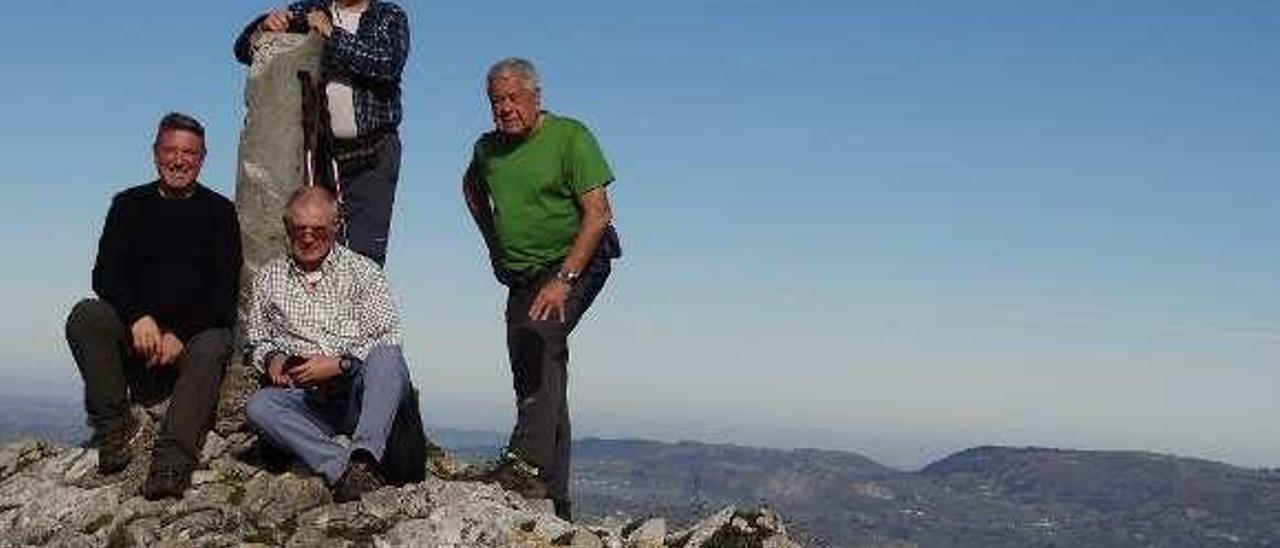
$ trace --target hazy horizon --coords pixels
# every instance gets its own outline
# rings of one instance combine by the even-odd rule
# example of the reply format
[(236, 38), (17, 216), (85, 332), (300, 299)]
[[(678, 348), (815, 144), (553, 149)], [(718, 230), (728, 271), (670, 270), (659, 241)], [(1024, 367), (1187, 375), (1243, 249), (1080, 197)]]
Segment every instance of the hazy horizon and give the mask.
[[(618, 178), (610, 192), (626, 255), (573, 339), (570, 388), (575, 433), (848, 449), (890, 464), (920, 463), (964, 447), (987, 444), (1148, 450), (1256, 466), (1280, 465), (1280, 380), (1274, 370), (1280, 351), (1280, 216), (1280, 33), (1280, 4), (1262, 1), (1082, 2), (708, 2), (425, 5), (408, 2), (413, 44), (404, 81), (403, 157), (387, 270), (404, 324), (407, 357), (432, 423), (502, 431), (511, 424), (512, 394), (501, 319), (502, 295), (462, 202), (458, 183), (474, 138), (492, 125), (481, 83), (489, 62), (515, 54), (540, 64), (545, 108), (583, 121), (594, 131)], [(6, 179), (0, 224), (9, 235), (0, 300), (10, 307), (0, 331), (0, 376), (80, 386), (62, 335), (66, 312), (86, 294), (99, 231), (112, 194), (153, 177), (149, 146), (156, 121), (168, 110), (191, 112), (206, 124), (209, 154), (201, 180), (232, 196), (246, 71), (231, 58), (232, 42), (243, 25), (272, 2), (198, 3), (171, 10), (140, 3), (91, 3), (14, 11), (0, 48), (12, 84), (0, 87), (0, 172)]]
[[(688, 441), (712, 444), (722, 443), (734, 445), (785, 450), (814, 449), (841, 451), (859, 454), (887, 466), (905, 471), (916, 471), (931, 463), (964, 450), (987, 445), (1007, 445), (991, 441), (971, 440), (966, 444), (938, 439), (913, 439), (885, 434), (850, 436), (816, 432), (791, 433), (730, 431), (677, 434), (655, 430), (650, 426), (624, 425), (617, 426), (597, 425), (598, 430), (585, 431), (575, 430), (573, 439), (633, 439), (674, 443)], [(57, 408), (75, 409), (74, 421), (83, 421), (84, 415), (80, 407), (80, 386), (78, 378), (49, 378), (10, 379), (6, 386), (0, 387), (0, 398), (19, 395), (43, 403), (57, 402)], [(467, 424), (448, 423), (433, 415), (430, 402), (422, 402), (424, 425), (428, 430), (447, 430), (497, 436), (504, 439), (510, 430), (510, 418), (505, 415), (491, 417)], [(1159, 452), (1181, 457), (1215, 460), (1246, 468), (1280, 468), (1280, 463), (1254, 463), (1238, 462), (1196, 454), (1187, 454), (1140, 447), (1093, 447), (1056, 444), (1011, 444), (1011, 446), (1027, 446), (1079, 450)]]

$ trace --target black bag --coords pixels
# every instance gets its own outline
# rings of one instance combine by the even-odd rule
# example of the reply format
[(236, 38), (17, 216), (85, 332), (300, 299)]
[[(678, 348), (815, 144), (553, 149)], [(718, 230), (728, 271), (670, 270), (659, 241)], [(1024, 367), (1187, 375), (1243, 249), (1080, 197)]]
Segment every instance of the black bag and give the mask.
[(606, 225), (606, 227), (597, 246), (593, 259), (606, 259), (610, 260), (622, 257), (622, 246), (617, 232), (612, 224)]
[(383, 475), (387, 482), (396, 486), (424, 481), (426, 474), (427, 440), (419, 410), (418, 390), (412, 389), (401, 401), (395, 415), (394, 421), (385, 448), (381, 465)]

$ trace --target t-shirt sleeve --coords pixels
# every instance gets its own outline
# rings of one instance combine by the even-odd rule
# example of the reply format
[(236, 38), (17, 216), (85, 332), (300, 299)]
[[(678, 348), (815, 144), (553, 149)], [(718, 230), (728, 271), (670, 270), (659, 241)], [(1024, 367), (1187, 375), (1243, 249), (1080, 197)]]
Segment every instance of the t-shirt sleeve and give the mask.
[(569, 149), (569, 161), (571, 172), (569, 180), (575, 194), (580, 196), (592, 190), (607, 185), (613, 181), (614, 177), (599, 145), (589, 129), (580, 126), (578, 131), (574, 132)]

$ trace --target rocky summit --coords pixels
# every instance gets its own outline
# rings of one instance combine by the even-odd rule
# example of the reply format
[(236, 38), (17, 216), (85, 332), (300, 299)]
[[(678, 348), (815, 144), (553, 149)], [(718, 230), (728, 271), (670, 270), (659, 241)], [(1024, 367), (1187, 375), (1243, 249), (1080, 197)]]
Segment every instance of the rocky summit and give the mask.
[(163, 406), (133, 410), (143, 425), (132, 443), (134, 459), (124, 472), (104, 477), (96, 472), (97, 449), (59, 446), (39, 439), (25, 439), (0, 447), (0, 546), (120, 547), (125, 546), (401, 546), (456, 547), (795, 547), (782, 520), (769, 509), (743, 510), (730, 506), (686, 529), (670, 532), (662, 518), (631, 521), (609, 520), (594, 524), (574, 524), (556, 518), (545, 501), (528, 501), (491, 483), (443, 480), (436, 476), (463, 472), (468, 466), (445, 457), (430, 463), (435, 474), (422, 483), (383, 488), (353, 502), (335, 504), (321, 478), (297, 466), (271, 465), (261, 454), (255, 435), (246, 426), (240, 410), (253, 385), (251, 373), (237, 366), (229, 372), (215, 426), (206, 439), (199, 468), (183, 498), (151, 502), (138, 495)]

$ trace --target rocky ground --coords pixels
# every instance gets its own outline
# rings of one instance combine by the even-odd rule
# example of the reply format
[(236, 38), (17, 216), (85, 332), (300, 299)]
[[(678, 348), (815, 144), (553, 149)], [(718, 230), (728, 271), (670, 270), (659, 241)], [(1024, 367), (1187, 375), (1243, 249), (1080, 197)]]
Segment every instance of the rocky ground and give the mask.
[[(38, 439), (23, 439), (0, 448), (0, 547), (17, 546), (119, 547), (124, 546), (271, 546), (600, 547), (798, 547), (788, 536), (783, 521), (769, 509), (743, 510), (729, 506), (687, 529), (669, 532), (662, 518), (578, 525), (555, 518), (545, 501), (528, 501), (493, 484), (443, 480), (433, 476), (422, 483), (380, 489), (355, 502), (334, 504), (323, 480), (298, 467), (280, 471), (256, 459), (256, 438), (245, 426), (240, 409), (253, 384), (249, 373), (235, 369), (227, 380), (214, 431), (209, 434), (192, 486), (181, 500), (148, 501), (138, 495), (161, 408), (134, 410), (144, 425), (134, 442), (135, 458), (126, 471), (105, 478), (96, 472), (96, 449), (58, 446)], [(446, 475), (466, 465), (448, 460), (431, 463), (435, 471)]]

